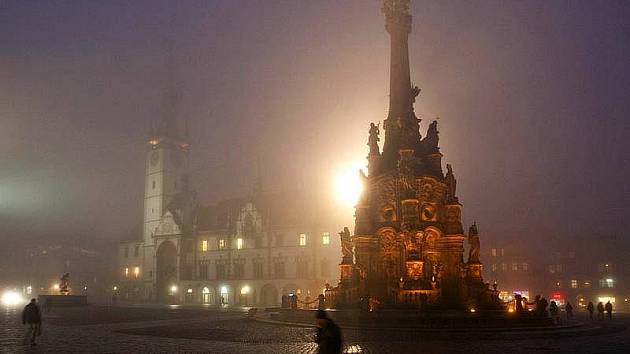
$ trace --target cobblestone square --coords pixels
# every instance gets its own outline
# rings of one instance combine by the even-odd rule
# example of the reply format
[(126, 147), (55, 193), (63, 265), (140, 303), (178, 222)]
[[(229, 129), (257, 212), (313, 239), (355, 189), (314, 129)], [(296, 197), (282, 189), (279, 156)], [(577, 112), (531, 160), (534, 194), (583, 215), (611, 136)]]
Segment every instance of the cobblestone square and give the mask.
[[(20, 308), (3, 308), (0, 336), (0, 352), (5, 353), (257, 353), (317, 353), (317, 347), (312, 341), (314, 328), (275, 325), (246, 320), (243, 311), (213, 311), (204, 309), (132, 308), (88, 307), (77, 309), (57, 309), (45, 314), (43, 332), (36, 347), (24, 346), (23, 341), (25, 331), (20, 322)], [(606, 322), (596, 330), (581, 330), (552, 334), (547, 333), (525, 334), (515, 333), (480, 336), (466, 333), (448, 334), (430, 334), (408, 331), (344, 330), (345, 353), (576, 353), (626, 353), (630, 351), (630, 332), (627, 327), (630, 322), (630, 315), (618, 315), (611, 323)]]

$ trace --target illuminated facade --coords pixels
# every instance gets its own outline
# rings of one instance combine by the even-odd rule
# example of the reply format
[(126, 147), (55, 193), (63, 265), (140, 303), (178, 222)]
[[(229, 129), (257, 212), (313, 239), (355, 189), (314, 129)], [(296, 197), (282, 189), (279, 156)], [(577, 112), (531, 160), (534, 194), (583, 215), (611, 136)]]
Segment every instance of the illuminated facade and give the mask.
[[(192, 303), (212, 305), (279, 305), (282, 295), (297, 293), (304, 300), (317, 297), (322, 291), (324, 284), (334, 282), (337, 276), (333, 268), (339, 259), (339, 241), (330, 237), (331, 227), (322, 224), (321, 212), (315, 213), (313, 203), (296, 197), (299, 193), (274, 194), (264, 193), (259, 182), (250, 197), (227, 200), (211, 206), (200, 205), (188, 181), (190, 147), (187, 136), (178, 132), (175, 121), (176, 95), (171, 84), (165, 96), (164, 116), (161, 125), (148, 138), (146, 155), (143, 230), (134, 240), (121, 243), (118, 250), (118, 280), (113, 291), (119, 301), (174, 303)], [(321, 216), (316, 221), (314, 215)]]
[[(391, 41), (389, 113), (383, 124), (385, 134), (382, 152), (379, 146), (380, 125), (371, 124), (368, 141), (369, 150), (367, 175), (362, 175), (364, 190), (356, 208), (356, 222), (353, 236), (347, 230), (341, 233), (343, 254), (340, 284), (325, 294), (333, 307), (352, 307), (363, 301), (374, 307), (408, 307), (425, 308), (436, 306), (457, 308), (481, 306), (490, 301), (489, 291), (481, 277), (482, 265), (479, 259), (479, 236), (476, 225), (472, 225), (466, 235), (461, 222), (461, 206), (456, 194), (456, 181), (451, 166), (447, 164), (447, 173), (443, 172), (436, 120), (430, 124), (424, 138), (420, 134), (420, 121), (414, 113), (414, 103), (420, 92), (419, 87), (411, 85), (408, 49), (408, 36), (411, 30), (411, 16), (409, 12), (409, 0), (384, 0), (383, 11)], [(467, 239), (470, 246), (469, 258), (464, 262), (464, 244)]]

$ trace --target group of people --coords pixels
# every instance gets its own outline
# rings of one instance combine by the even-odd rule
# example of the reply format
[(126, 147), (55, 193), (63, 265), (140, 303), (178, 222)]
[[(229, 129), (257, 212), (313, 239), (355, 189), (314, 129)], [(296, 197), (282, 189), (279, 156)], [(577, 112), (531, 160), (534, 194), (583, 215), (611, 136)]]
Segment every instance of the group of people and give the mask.
[[(600, 320), (604, 320), (604, 314), (605, 312), (608, 319), (612, 319), (612, 314), (613, 306), (612, 304), (609, 300), (605, 305), (600, 301), (597, 305), (597, 310), (598, 314), (597, 318)], [(595, 307), (593, 303), (594, 302), (589, 302), (587, 306), (587, 309), (589, 313), (589, 319), (593, 320), (594, 318), (594, 313)]]

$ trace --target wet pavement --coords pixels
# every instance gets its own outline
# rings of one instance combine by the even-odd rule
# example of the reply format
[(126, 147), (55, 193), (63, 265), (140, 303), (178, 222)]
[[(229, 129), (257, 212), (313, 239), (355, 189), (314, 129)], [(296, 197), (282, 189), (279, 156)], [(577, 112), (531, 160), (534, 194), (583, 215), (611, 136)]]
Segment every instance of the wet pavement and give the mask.
[[(42, 336), (38, 338), (38, 346), (32, 347), (23, 344), (25, 331), (20, 322), (20, 309), (1, 307), (2, 319), (0, 323), (0, 353), (254, 353), (258, 354), (275, 353), (316, 353), (316, 345), (312, 342), (314, 328), (283, 326), (246, 320), (243, 312), (231, 311), (213, 311), (201, 309), (153, 308), (124, 308), (90, 307), (79, 309), (56, 309), (45, 315)], [(630, 353), (630, 315), (618, 315), (613, 321), (594, 326), (588, 325), (577, 331), (562, 333), (511, 333), (481, 336), (470, 333), (459, 333), (435, 335), (410, 331), (344, 330), (345, 353), (468, 353)]]

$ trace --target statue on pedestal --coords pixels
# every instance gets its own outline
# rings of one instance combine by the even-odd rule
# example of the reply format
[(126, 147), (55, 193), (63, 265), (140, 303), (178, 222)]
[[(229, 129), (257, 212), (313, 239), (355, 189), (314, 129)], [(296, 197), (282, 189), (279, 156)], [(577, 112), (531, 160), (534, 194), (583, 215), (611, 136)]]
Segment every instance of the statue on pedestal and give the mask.
[(440, 149), (438, 148), (439, 142), (439, 137), (437, 127), (437, 120), (435, 120), (429, 125), (426, 136), (423, 140), (428, 146), (430, 148), (434, 150)]
[(380, 140), (379, 136), (380, 132), (379, 126), (380, 124), (375, 125), (374, 123), (370, 123), (369, 136), (367, 145), (369, 146), (370, 150), (369, 154), (372, 155), (379, 155), (380, 153), (378, 143)]
[(344, 227), (343, 231), (339, 232), (340, 237), (341, 241), (343, 259), (342, 257), (342, 264), (353, 264), (353, 246), (351, 240), (351, 235), (348, 227)]
[(479, 263), (480, 249), (480, 241), (476, 224), (474, 222), (469, 231), (468, 241), (470, 245), (468, 263)]
[(69, 273), (64, 273), (60, 280), (59, 291), (62, 295), (67, 295), (69, 292)]
[(447, 164), (447, 173), (445, 177), (445, 182), (447, 186), (447, 200), (450, 202), (458, 202), (458, 198), (456, 196), (456, 186), (457, 182), (455, 178), (453, 172), (451, 164)]

